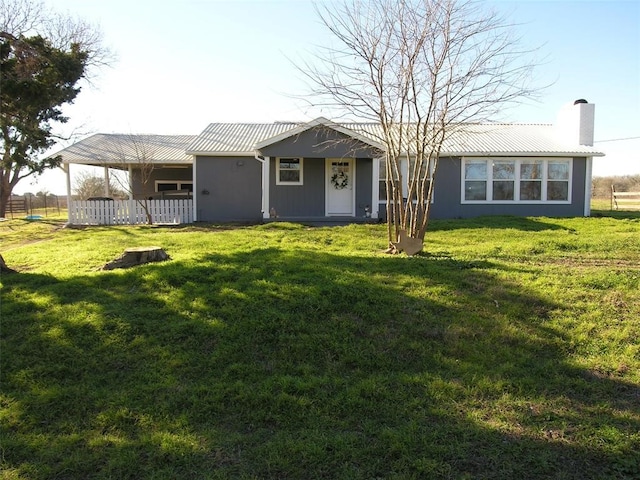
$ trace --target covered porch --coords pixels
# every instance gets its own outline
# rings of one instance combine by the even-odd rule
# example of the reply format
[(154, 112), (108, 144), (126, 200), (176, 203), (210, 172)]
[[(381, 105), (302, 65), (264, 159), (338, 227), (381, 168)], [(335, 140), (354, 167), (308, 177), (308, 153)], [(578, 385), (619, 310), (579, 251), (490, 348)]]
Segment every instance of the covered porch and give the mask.
[[(69, 209), (68, 222), (75, 225), (104, 225), (169, 224), (192, 223), (194, 219), (193, 176), (192, 157), (185, 154), (186, 147), (194, 136), (95, 134), (57, 153), (62, 157), (62, 167), (66, 174), (67, 200)], [(72, 165), (97, 167), (104, 178), (104, 191), (98, 196), (87, 198), (79, 198), (73, 195), (73, 179), (74, 169)], [(110, 190), (114, 180), (121, 192), (118, 197)]]

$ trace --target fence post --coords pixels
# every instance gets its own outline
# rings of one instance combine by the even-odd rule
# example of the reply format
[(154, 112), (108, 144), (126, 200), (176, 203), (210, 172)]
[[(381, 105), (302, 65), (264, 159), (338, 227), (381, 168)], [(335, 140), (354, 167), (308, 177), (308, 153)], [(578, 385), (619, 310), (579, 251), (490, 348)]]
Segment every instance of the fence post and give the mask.
[(613, 210), (614, 210), (615, 194), (615, 187), (612, 183), (611, 188), (611, 204), (610, 209)]

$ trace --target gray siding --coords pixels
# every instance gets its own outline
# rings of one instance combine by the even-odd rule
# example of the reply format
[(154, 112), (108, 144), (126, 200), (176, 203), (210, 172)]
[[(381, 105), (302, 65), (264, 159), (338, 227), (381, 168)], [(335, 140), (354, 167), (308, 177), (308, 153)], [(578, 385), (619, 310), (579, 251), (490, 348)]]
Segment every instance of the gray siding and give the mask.
[(261, 193), (262, 189), (261, 176), (261, 163), (252, 157), (210, 157), (198, 156), (195, 163), (196, 173), (195, 193), (197, 204), (197, 217), (198, 221), (217, 222), (259, 222), (262, 218)]
[(371, 157), (378, 156), (376, 149), (364, 143), (344, 135), (334, 130), (323, 127), (309, 129), (302, 133), (263, 148), (259, 151), (262, 155), (273, 157), (311, 157), (316, 158)]
[(355, 213), (357, 217), (365, 217), (365, 207), (369, 206), (371, 209), (372, 189), (373, 160), (370, 158), (356, 158), (356, 211)]
[(135, 198), (142, 196), (146, 197), (155, 194), (155, 182), (159, 180), (170, 181), (192, 181), (193, 177), (193, 169), (191, 165), (188, 165), (187, 168), (176, 168), (168, 166), (163, 166), (160, 168), (154, 168), (146, 185), (143, 185), (141, 179), (141, 173), (140, 169), (132, 169), (133, 182), (132, 189)]
[[(442, 158), (439, 163), (434, 190), (434, 199), (431, 214), (432, 219), (468, 218), (487, 215), (541, 216), (558, 217), (584, 216), (585, 192), (586, 158), (574, 158), (573, 165), (571, 204), (556, 204), (538, 203), (526, 204), (514, 203), (461, 204), (461, 158)], [(385, 204), (380, 202), (379, 207), (380, 216), (385, 217)]]
[(270, 161), (270, 209), (274, 207), (279, 217), (289, 217), (325, 216), (325, 158), (303, 158), (303, 185), (276, 185), (276, 161), (273, 157)]
[[(276, 161), (274, 157), (270, 161), (270, 208), (275, 208), (279, 217), (325, 217), (326, 182), (326, 158), (312, 158), (306, 157), (303, 161), (303, 185), (276, 185)], [(356, 216), (361, 217), (365, 216), (365, 207), (371, 205), (372, 185), (372, 168), (373, 162), (371, 158), (356, 158), (356, 178), (355, 188)]]

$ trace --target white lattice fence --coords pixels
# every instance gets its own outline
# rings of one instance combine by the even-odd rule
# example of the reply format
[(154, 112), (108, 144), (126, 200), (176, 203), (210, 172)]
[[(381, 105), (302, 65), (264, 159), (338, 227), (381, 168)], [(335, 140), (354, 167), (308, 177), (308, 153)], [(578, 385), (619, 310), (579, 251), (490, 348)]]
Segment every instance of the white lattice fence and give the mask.
[(170, 200), (127, 200), (121, 201), (117, 200), (111, 201), (94, 200), (90, 201), (72, 201), (69, 207), (69, 224), (101, 225), (126, 224), (132, 225), (148, 223), (145, 211), (145, 205), (148, 210), (154, 224), (181, 224), (193, 222), (193, 199), (172, 199)]

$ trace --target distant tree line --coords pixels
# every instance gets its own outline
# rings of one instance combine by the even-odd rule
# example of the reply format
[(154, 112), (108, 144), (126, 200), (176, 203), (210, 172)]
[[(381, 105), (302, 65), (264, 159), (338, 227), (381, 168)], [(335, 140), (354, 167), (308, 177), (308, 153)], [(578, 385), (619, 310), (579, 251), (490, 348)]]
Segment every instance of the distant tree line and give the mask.
[(595, 198), (609, 198), (611, 194), (611, 186), (615, 184), (616, 191), (626, 192), (627, 191), (640, 191), (640, 174), (634, 175), (610, 176), (593, 177), (592, 185), (592, 196)]

